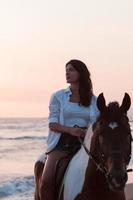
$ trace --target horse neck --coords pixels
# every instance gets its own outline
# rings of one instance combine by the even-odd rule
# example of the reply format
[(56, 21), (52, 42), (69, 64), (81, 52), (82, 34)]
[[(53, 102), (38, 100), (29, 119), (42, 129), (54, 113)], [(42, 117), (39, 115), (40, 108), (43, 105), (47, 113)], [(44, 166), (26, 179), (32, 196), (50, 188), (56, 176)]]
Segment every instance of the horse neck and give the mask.
[(87, 131), (84, 141), (84, 143), (88, 150), (90, 151), (91, 141), (93, 135), (92, 126), (93, 125), (90, 125)]
[[(94, 134), (92, 130), (92, 126), (90, 126), (85, 137), (85, 138), (84, 142), (86, 147), (91, 153), (95, 160), (99, 163), (98, 153), (98, 149), (96, 148), (98, 148), (96, 134)], [(88, 167), (90, 173), (90, 171), (93, 172), (91, 171), (95, 172), (97, 169), (96, 165), (95, 165), (93, 160), (90, 158), (89, 159), (88, 165), (87, 169)]]

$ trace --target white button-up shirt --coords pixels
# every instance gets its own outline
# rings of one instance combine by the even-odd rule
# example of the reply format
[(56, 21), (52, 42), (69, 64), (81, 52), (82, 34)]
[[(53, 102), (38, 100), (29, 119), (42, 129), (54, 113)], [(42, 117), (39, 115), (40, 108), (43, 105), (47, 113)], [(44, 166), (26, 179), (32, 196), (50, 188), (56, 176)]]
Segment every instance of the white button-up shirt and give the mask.
[[(70, 96), (72, 93), (69, 87), (67, 89), (63, 89), (58, 91), (51, 96), (49, 107), (49, 123), (59, 123), (59, 124), (67, 126), (72, 127), (75, 125), (77, 125), (80, 127), (87, 127), (91, 124), (94, 123), (99, 113), (99, 112), (96, 105), (96, 97), (94, 96), (92, 96), (91, 104), (87, 107), (77, 104), (79, 103), (74, 103), (70, 102)], [(57, 144), (60, 138), (61, 134), (50, 130), (47, 138), (47, 152), (50, 152)]]

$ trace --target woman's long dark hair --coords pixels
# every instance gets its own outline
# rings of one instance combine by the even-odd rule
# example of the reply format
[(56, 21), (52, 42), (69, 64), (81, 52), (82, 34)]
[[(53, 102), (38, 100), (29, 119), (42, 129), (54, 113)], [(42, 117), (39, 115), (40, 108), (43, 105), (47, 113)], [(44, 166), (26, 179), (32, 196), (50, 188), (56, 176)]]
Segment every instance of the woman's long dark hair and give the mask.
[(74, 68), (80, 75), (79, 84), (79, 90), (80, 100), (80, 104), (84, 106), (89, 106), (91, 102), (91, 100), (93, 93), (92, 82), (90, 77), (90, 73), (88, 69), (87, 68), (87, 67), (83, 62), (79, 60), (73, 59), (74, 60), (70, 60), (67, 64), (66, 62), (66, 67), (69, 64), (71, 64)]

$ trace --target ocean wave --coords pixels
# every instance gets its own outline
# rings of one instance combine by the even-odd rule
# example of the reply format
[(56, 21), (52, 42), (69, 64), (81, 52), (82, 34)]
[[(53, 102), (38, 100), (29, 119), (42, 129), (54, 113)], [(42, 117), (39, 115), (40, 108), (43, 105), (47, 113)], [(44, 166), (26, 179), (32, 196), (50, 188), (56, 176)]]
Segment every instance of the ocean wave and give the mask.
[(24, 131), (33, 131), (40, 132), (45, 130), (46, 128), (46, 126), (42, 125), (26, 125), (22, 124), (24, 125), (20, 124), (22, 125), (0, 125), (0, 130), (9, 130)]
[(32, 140), (30, 139), (35, 140), (43, 140), (47, 138), (44, 136), (21, 136), (19, 137), (0, 137), (0, 140)]
[(35, 185), (34, 180), (34, 176), (27, 176), (25, 177), (21, 177), (13, 178), (10, 180), (4, 181), (4, 182), (0, 184), (0, 197), (4, 197), (8, 196), (13, 195), (24, 193), (31, 191), (33, 192), (34, 186)]
[(44, 131), (48, 125), (48, 120), (46, 119), (0, 119), (0, 130), (9, 130), (24, 131), (38, 131), (36, 132)]

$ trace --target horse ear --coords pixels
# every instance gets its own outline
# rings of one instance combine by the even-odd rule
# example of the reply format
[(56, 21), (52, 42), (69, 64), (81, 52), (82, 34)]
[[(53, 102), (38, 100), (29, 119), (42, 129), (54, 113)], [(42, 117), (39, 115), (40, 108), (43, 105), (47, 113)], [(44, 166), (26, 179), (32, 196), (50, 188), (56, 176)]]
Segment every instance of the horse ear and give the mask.
[(121, 104), (120, 108), (122, 111), (122, 112), (126, 113), (129, 109), (131, 105), (131, 99), (128, 93), (125, 93), (122, 103), (122, 106)]
[(97, 106), (100, 112), (104, 112), (106, 109), (106, 104), (105, 99), (103, 93), (99, 94), (99, 95), (97, 99)]

